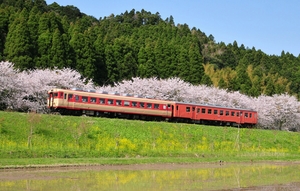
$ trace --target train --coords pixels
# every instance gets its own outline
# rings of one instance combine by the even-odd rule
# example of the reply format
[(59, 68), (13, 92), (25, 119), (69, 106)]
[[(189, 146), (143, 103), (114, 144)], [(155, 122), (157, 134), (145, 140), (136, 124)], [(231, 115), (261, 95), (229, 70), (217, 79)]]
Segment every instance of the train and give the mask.
[(251, 109), (225, 107), (221, 106), (206, 104), (188, 103), (164, 100), (152, 99), (154, 98), (136, 95), (102, 92), (97, 92), (94, 90), (85, 90), (78, 88), (65, 89), (59, 88), (55, 88), (48, 91), (47, 107), (49, 108), (51, 112), (58, 113), (62, 115), (81, 115), (101, 117), (113, 117), (131, 119), (179, 122), (201, 124), (210, 125), (252, 127), (257, 124), (258, 116), (256, 111)]

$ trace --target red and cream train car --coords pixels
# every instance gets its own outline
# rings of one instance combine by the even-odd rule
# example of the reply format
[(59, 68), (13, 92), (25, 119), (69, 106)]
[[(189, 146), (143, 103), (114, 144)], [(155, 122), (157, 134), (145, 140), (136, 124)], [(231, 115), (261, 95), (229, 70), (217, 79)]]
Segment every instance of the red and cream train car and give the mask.
[(119, 117), (139, 119), (144, 119), (165, 120), (183, 122), (221, 125), (236, 125), (240, 124), (243, 126), (251, 126), (257, 124), (257, 112), (252, 110), (234, 108), (230, 108), (211, 105), (196, 104), (152, 99), (144, 98), (137, 96), (132, 96), (115, 94), (99, 93), (92, 91), (85, 91), (77, 89), (53, 89), (48, 92), (49, 96), (47, 106), (53, 111), (69, 115), (79, 115), (102, 116)]
[(133, 118), (140, 118), (144, 119), (149, 118), (171, 118), (172, 114), (172, 110), (171, 105), (175, 102), (143, 98), (136, 96), (122, 96), (118, 94), (96, 93), (92, 91), (84, 91), (76, 89), (67, 90), (65, 89), (53, 89), (48, 92), (49, 96), (48, 101), (48, 106), (51, 110), (56, 111), (62, 114), (71, 114), (80, 115), (84, 114), (94, 116), (115, 116)]

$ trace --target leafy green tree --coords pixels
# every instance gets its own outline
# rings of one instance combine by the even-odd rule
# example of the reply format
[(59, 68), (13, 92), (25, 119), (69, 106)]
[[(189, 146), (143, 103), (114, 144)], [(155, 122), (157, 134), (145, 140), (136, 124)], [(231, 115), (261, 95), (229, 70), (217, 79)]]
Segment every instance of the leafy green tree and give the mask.
[(191, 66), (190, 70), (190, 74), (188, 79), (189, 79), (188, 81), (193, 84), (200, 84), (202, 77), (204, 74), (203, 63), (203, 59), (200, 53), (201, 51), (199, 46), (196, 42), (192, 44), (191, 45), (189, 49), (189, 61)]
[(59, 68), (63, 68), (69, 65), (67, 62), (68, 61), (67, 57), (68, 58), (67, 52), (65, 48), (66, 43), (65, 45), (64, 39), (59, 30), (60, 29), (56, 29), (54, 33), (53, 32), (52, 43), (49, 53), (49, 54), (51, 66), (55, 66)]
[(52, 44), (52, 35), (49, 30), (46, 31), (39, 35), (37, 43), (38, 43), (38, 55), (36, 59), (36, 67), (41, 68), (55, 67), (51, 64), (50, 52)]
[(8, 32), (9, 19), (9, 15), (8, 11), (4, 9), (0, 9), (0, 60), (4, 60), (4, 49), (5, 45), (6, 35)]
[(26, 9), (24, 9), (18, 16), (10, 26), (9, 24), (9, 28), (6, 40), (4, 52), (6, 59), (14, 63), (15, 63), (15, 67), (22, 69), (32, 68), (33, 67), (32, 58), (32, 46), (30, 36), (30, 31), (29, 31), (27, 23), (28, 13)]
[(96, 74), (94, 80), (96, 84), (103, 85), (107, 83), (107, 70), (105, 60), (105, 46), (103, 42), (103, 37), (102, 37), (100, 32), (96, 33), (100, 35), (97, 36), (97, 38), (94, 43), (95, 51), (95, 64)]

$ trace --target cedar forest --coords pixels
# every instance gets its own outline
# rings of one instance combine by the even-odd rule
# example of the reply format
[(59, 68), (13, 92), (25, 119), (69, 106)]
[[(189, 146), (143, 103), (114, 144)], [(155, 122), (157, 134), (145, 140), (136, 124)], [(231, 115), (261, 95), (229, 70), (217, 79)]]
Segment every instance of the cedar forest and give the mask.
[(208, 36), (199, 29), (190, 27), (186, 24), (175, 24), (172, 16), (165, 19), (161, 18), (159, 13), (154, 14), (145, 10), (137, 11), (133, 9), (117, 15), (112, 14), (98, 19), (80, 12), (78, 8), (71, 5), (67, 6), (61, 6), (55, 3), (49, 5), (43, 0), (0, 0), (0, 61), (8, 60), (14, 63), (16, 68), (22, 70), (38, 68), (71, 68), (77, 71), (85, 77), (91, 79), (98, 85), (107, 85), (137, 77), (143, 78), (156, 77), (160, 79), (166, 79), (172, 77), (177, 77), (194, 85), (201, 84), (211, 85), (231, 91), (239, 91), (244, 94), (255, 97), (262, 94), (267, 95), (281, 94), (286, 92), (291, 95), (295, 95), (299, 100), (300, 74), (300, 57), (283, 51), (280, 56), (266, 54), (261, 50), (256, 50), (255, 47), (249, 48), (235, 41), (227, 45), (222, 42), (215, 42), (212, 34)]

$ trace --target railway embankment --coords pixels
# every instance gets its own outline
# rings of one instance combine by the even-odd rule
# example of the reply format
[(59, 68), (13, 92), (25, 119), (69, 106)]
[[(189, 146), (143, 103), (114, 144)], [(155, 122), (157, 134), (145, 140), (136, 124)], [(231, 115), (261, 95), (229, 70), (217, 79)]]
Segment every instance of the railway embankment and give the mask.
[(125, 164), (158, 163), (183, 163), (216, 162), (222, 164), (228, 162), (286, 161), (297, 161), (300, 157), (300, 134), (295, 132), (265, 130), (221, 126), (207, 126), (194, 124), (117, 119), (105, 118), (64, 116), (29, 113), (7, 112), (0, 111), (0, 168), (46, 167), (57, 166), (79, 166)]

